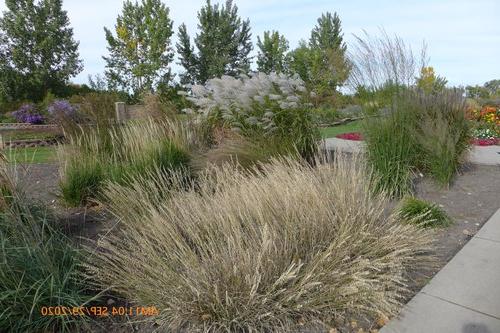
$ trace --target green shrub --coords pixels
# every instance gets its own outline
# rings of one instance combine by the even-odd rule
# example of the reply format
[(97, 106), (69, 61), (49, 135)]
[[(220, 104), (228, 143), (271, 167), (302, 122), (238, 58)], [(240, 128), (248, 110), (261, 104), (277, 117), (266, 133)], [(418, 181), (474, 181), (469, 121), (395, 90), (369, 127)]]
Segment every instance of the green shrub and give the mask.
[(189, 161), (188, 147), (184, 145), (188, 137), (180, 137), (186, 134), (180, 131), (174, 132), (172, 123), (158, 122), (148, 120), (124, 125), (115, 125), (104, 132), (98, 127), (81, 130), (79, 134), (71, 137), (68, 145), (59, 146), (59, 158), (61, 166), (61, 181), (60, 186), (63, 198), (67, 203), (74, 206), (84, 203), (90, 199), (98, 198), (103, 183), (108, 180), (125, 184), (130, 177), (147, 174), (152, 171), (158, 169), (167, 172), (172, 170), (187, 169)]
[(445, 211), (435, 204), (431, 203), (430, 202), (412, 197), (405, 197), (401, 202), (397, 210), (397, 214), (401, 217), (400, 218), (408, 223), (414, 224), (423, 227), (439, 227), (451, 225), (451, 220)]
[[(105, 196), (112, 210), (122, 221), (119, 227), (101, 241), (103, 251), (87, 256), (91, 275), (103, 286), (113, 286), (114, 290), (137, 304), (154, 304), (162, 311), (154, 320), (162, 331), (246, 332), (293, 331), (301, 320), (310, 325), (355, 313), (362, 317), (381, 312), (392, 315), (400, 308), (410, 268), (429, 264), (430, 232), (411, 225), (399, 223), (397, 216), (384, 214), (388, 198), (381, 194), (373, 194), (363, 166), (357, 160), (340, 158), (330, 163), (317, 163), (315, 167), (292, 159), (275, 160), (248, 171), (227, 166), (213, 169), (200, 176), (197, 186), (188, 191), (164, 184), (164, 175), (136, 178), (129, 187), (111, 183), (105, 190)], [(161, 194), (170, 191), (168, 200)], [(158, 190), (162, 183), (165, 191)]]
[(0, 331), (11, 332), (75, 332), (86, 322), (84, 317), (63, 315), (49, 316), (43, 316), (41, 312), (42, 307), (62, 305), (69, 307), (76, 307), (83, 306), (94, 299), (85, 293), (85, 286), (79, 271), (81, 256), (80, 251), (71, 246), (69, 239), (57, 229), (45, 207), (32, 205), (22, 194), (15, 189), (11, 189), (8, 193), (8, 199), (2, 201), (9, 204), (2, 206), (0, 216)]

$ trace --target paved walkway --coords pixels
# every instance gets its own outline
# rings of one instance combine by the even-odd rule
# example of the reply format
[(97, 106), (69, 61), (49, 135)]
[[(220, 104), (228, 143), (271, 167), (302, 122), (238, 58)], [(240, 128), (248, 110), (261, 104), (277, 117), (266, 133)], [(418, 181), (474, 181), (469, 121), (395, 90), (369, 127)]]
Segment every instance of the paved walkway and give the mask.
[[(487, 146), (483, 147), (479, 146), (473, 146), (469, 156), (469, 160), (474, 164), (491, 165), (500, 165), (500, 146), (496, 145), (497, 146)], [(358, 152), (364, 150), (364, 143), (361, 141), (355, 141), (347, 140), (336, 138), (329, 138), (325, 140), (325, 149), (330, 150), (340, 149), (341, 151), (352, 152)]]
[(400, 315), (387, 324), (380, 332), (385, 333), (500, 333), (500, 208), (471, 240), (464, 247), (410, 302), (403, 309)]

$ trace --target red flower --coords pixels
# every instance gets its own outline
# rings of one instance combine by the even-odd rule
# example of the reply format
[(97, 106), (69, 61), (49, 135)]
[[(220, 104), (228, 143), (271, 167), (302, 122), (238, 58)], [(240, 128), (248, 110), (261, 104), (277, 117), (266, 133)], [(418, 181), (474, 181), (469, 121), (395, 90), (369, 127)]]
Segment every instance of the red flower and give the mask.
[(349, 133), (345, 133), (337, 135), (335, 136), (338, 138), (347, 140), (358, 141), (362, 141), (363, 139), (361, 133), (357, 132), (351, 132)]

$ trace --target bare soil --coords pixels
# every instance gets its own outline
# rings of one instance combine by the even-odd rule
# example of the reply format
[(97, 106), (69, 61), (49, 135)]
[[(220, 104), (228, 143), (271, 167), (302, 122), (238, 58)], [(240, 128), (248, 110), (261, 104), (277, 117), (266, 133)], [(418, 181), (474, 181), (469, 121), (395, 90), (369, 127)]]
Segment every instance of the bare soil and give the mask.
[[(500, 207), (500, 166), (490, 166), (468, 165), (456, 178), (452, 185), (448, 188), (443, 188), (435, 184), (432, 180), (425, 178), (419, 178), (415, 183), (415, 193), (417, 197), (433, 202), (439, 205), (447, 212), (454, 222), (451, 226), (433, 230), (436, 234), (436, 255), (438, 259), (437, 265), (432, 272), (427, 272), (427, 278), (419, 279), (410, 287), (415, 294), (424, 286), (427, 281), (449, 261)], [(55, 209), (69, 236), (78, 242), (91, 243), (96, 241), (100, 235), (109, 231), (116, 222), (98, 206), (89, 208), (69, 208), (64, 206), (59, 199), (58, 190), (58, 182), (59, 178), (57, 166), (53, 164), (38, 164), (26, 166), (17, 166), (20, 181), (27, 193), (35, 199), (43, 202)], [(140, 324), (123, 323), (103, 321), (91, 330), (96, 331), (103, 325), (108, 332), (133, 332), (138, 330), (150, 332), (151, 328)], [(360, 322), (360, 326), (352, 327), (350, 323), (345, 323), (339, 332), (357, 332), (361, 326), (368, 332), (372, 329), (376, 329), (377, 325)]]

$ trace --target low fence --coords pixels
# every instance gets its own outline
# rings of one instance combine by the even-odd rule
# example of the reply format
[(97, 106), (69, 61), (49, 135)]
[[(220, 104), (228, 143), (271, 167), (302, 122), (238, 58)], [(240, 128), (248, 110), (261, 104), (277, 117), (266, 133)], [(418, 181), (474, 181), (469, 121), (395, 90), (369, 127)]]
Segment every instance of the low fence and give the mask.
[[(37, 147), (55, 145), (63, 139), (62, 130), (59, 125), (52, 124), (44, 125), (35, 125), (27, 123), (0, 123), (0, 149), (10, 148), (14, 148)], [(44, 133), (52, 135), (46, 138), (11, 139), (9, 139), (9, 134), (20, 133), (18, 132), (27, 133)]]

